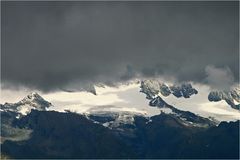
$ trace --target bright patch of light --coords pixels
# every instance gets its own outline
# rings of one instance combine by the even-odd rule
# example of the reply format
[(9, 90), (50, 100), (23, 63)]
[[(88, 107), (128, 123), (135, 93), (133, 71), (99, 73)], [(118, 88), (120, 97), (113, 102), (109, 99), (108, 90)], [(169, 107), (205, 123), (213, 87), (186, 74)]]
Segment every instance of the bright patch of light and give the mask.
[(125, 85), (121, 85), (118, 87), (110, 87), (106, 86), (102, 87), (95, 86), (97, 95), (87, 92), (59, 92), (47, 94), (43, 94), (43, 98), (53, 103), (54, 107), (48, 109), (60, 111), (68, 110), (73, 111), (79, 113), (88, 113), (94, 110), (104, 111), (123, 112), (130, 112), (138, 114), (141, 114), (149, 116), (156, 115), (160, 113), (159, 109), (148, 106), (148, 101), (145, 97), (145, 95), (139, 92), (140, 88), (139, 89), (139, 84), (135, 83), (136, 84)]

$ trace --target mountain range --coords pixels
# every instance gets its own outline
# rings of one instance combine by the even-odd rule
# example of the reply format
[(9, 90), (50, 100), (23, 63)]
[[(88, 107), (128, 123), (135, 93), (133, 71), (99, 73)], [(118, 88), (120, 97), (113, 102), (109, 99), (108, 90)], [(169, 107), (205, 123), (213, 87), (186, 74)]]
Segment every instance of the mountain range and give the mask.
[[(141, 92), (145, 94), (148, 101), (148, 107), (157, 107), (161, 113), (150, 116), (142, 112), (127, 110), (105, 109), (97, 107), (91, 109), (87, 112), (79, 113), (68, 110), (61, 112), (53, 110), (54, 105), (43, 98), (39, 94), (34, 92), (28, 95), (20, 101), (16, 103), (9, 103), (1, 104), (1, 156), (13, 158), (225, 158), (227, 159), (232, 158), (239, 159), (239, 120), (226, 122), (217, 120), (211, 117), (203, 117), (195, 113), (180, 109), (169, 103), (165, 97), (174, 96), (179, 99), (188, 99), (200, 93), (189, 83), (185, 83), (178, 85), (169, 85), (157, 81), (147, 80), (140, 83)], [(210, 92), (208, 97), (210, 101), (218, 101), (222, 100), (226, 101), (233, 100), (234, 106), (228, 103), (230, 107), (236, 109), (239, 101), (239, 90), (234, 90), (225, 95), (232, 95), (230, 96), (220, 96), (222, 92)]]

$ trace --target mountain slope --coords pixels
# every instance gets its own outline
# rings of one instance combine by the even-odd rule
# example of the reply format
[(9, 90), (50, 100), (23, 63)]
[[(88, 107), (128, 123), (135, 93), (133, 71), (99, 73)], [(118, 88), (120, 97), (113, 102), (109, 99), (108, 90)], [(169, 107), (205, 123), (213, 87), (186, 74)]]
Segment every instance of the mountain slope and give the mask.
[[(6, 155), (10, 155), (15, 158), (97, 158), (113, 158), (117, 155), (122, 158), (128, 158), (128, 155), (132, 155), (131, 150), (115, 137), (112, 132), (100, 125), (93, 123), (85, 117), (77, 114), (71, 113), (62, 113), (51, 111), (41, 111), (33, 110), (30, 114), (18, 120), (14, 121), (14, 126), (22, 128), (26, 127), (31, 129), (34, 131), (31, 136), (29, 140), (16, 143), (11, 141), (6, 141), (2, 146), (2, 150)], [(120, 153), (119, 150), (124, 150)]]
[(30, 114), (19, 119), (15, 119), (13, 123), (13, 127), (26, 128), (33, 130), (30, 139), (23, 141), (5, 141), (2, 145), (2, 153), (14, 158), (239, 158), (239, 148), (238, 144), (239, 140), (239, 121), (229, 123), (223, 122), (218, 126), (214, 126), (207, 128), (191, 127), (181, 124), (176, 117), (168, 114), (162, 114), (152, 117), (151, 121), (141, 116), (136, 116), (133, 124), (135, 127), (130, 130), (121, 131), (104, 127), (100, 124), (96, 124), (84, 116), (73, 113), (62, 113), (51, 111), (41, 111), (33, 110)]

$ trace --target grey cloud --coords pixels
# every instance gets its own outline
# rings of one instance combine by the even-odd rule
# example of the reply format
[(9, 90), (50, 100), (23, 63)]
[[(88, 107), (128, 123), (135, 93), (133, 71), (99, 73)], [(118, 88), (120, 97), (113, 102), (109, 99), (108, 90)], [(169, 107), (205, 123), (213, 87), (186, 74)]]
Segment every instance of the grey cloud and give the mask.
[(45, 91), (51, 91), (72, 86), (104, 82), (110, 84), (116, 81), (124, 81), (138, 76), (149, 77), (161, 75), (174, 76), (180, 81), (191, 80), (201, 82), (205, 79), (205, 67), (210, 64), (221, 67), (228, 66), (232, 71), (236, 81), (238, 81), (239, 64), (238, 59), (238, 8), (238, 2), (2, 2), (2, 58), (2, 82), (11, 86), (23, 85), (32, 88), (36, 88)]
[(230, 68), (226, 66), (227, 67), (222, 68), (218, 68), (214, 66), (206, 66), (205, 70), (207, 75), (206, 80), (210, 86), (211, 86), (215, 89), (217, 89), (221, 91), (224, 90), (229, 91), (231, 86), (234, 85), (234, 79), (233, 74), (230, 69)]

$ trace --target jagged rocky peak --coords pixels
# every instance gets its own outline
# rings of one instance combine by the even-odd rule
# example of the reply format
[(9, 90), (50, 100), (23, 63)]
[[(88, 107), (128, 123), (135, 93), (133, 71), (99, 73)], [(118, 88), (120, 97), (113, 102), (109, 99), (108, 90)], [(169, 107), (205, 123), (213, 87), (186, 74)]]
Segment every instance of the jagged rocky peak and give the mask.
[(226, 103), (232, 107), (232, 108), (237, 109), (239, 110), (240, 108), (240, 88), (238, 87), (234, 88), (233, 88), (229, 91), (211, 91), (208, 96), (209, 101), (213, 101), (215, 102), (223, 100), (227, 102)]
[(160, 94), (159, 93), (163, 96), (168, 96), (171, 94), (179, 98), (180, 97), (189, 98), (191, 95), (199, 93), (198, 92), (195, 88), (194, 89), (190, 83), (185, 83), (178, 85), (172, 85), (170, 86), (165, 83), (161, 82), (157, 80), (143, 80), (142, 82), (141, 80), (141, 85), (140, 87), (142, 92), (146, 94), (148, 99), (152, 99), (156, 97)]
[(20, 101), (21, 103), (21, 101), (24, 102), (36, 100), (43, 100), (43, 99), (39, 94), (35, 92), (32, 92), (29, 94), (24, 98)]
[(195, 88), (194, 89), (190, 83), (184, 83), (179, 86), (174, 85), (170, 87), (173, 95), (177, 97), (181, 97), (183, 96), (185, 98), (189, 98), (191, 95), (199, 93), (198, 92)]
[(159, 94), (160, 88), (160, 83), (158, 81), (152, 80), (144, 80), (142, 81), (141, 82), (141, 87), (140, 85), (141, 90), (140, 91), (146, 94), (148, 99), (152, 99), (157, 95)]

